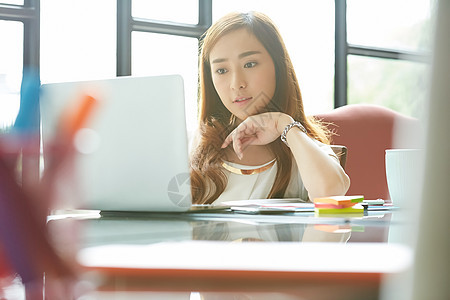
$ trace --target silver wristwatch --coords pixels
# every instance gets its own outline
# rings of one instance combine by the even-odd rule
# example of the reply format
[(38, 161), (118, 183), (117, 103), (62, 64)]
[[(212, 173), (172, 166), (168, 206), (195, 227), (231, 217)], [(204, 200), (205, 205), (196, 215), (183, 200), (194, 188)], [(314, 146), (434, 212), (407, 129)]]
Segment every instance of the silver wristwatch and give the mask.
[(296, 127), (300, 129), (300, 130), (306, 134), (307, 134), (307, 132), (305, 128), (300, 122), (294, 121), (286, 126), (283, 132), (280, 137), (283, 142), (289, 147), (288, 143), (287, 142), (286, 136), (288, 132), (291, 128)]

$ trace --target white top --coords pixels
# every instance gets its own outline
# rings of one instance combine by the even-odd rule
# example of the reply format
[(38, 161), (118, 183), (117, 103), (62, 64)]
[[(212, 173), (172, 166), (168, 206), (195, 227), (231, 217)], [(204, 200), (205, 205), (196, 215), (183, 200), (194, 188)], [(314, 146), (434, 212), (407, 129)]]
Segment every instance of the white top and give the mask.
[[(228, 178), (228, 184), (223, 192), (212, 204), (219, 204), (226, 201), (236, 200), (259, 199), (265, 199), (269, 194), (275, 180), (277, 169), (277, 161), (271, 168), (259, 173), (250, 175), (235, 174), (225, 169), (225, 173)], [(291, 178), (284, 196), (286, 198), (298, 198), (308, 203), (308, 193), (304, 186), (295, 160), (293, 158), (293, 162), (291, 172)], [(225, 162), (229, 165), (236, 168), (249, 170), (259, 168), (271, 163), (271, 162), (258, 166), (248, 166), (229, 162)], [(330, 146), (314, 140), (324, 152), (338, 159)]]
[[(274, 183), (277, 171), (277, 161), (270, 168), (262, 172), (250, 175), (235, 174), (227, 170), (224, 171), (228, 178), (228, 184), (223, 192), (212, 204), (219, 204), (223, 202), (235, 200), (262, 199), (266, 199), (267, 198)], [(304, 186), (295, 160), (293, 158), (293, 162), (291, 172), (291, 178), (285, 193), (284, 198), (298, 198), (305, 202), (309, 202), (308, 193)], [(340, 161), (330, 146), (322, 143), (314, 139), (311, 139), (316, 142), (322, 151), (333, 157), (338, 161)], [(260, 168), (271, 163), (271, 161), (262, 165), (256, 166), (249, 166), (228, 162), (225, 163), (235, 168), (248, 170)]]

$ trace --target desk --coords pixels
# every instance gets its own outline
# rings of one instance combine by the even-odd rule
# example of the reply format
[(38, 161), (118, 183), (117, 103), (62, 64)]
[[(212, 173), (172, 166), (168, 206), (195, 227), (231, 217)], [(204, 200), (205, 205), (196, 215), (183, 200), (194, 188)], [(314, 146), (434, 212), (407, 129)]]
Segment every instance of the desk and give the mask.
[[(162, 299), (160, 292), (170, 292), (171, 297), (178, 296), (182, 299), (192, 299), (193, 292), (200, 292), (204, 299), (224, 299), (228, 296), (245, 293), (247, 298), (258, 295), (255, 299), (265, 299), (263, 295), (278, 295), (274, 299), (281, 299), (285, 296), (306, 299), (378, 299), (380, 284), (384, 274), (402, 273), (412, 265), (412, 251), (407, 247), (397, 243), (389, 233), (408, 225), (404, 222), (393, 221), (394, 211), (368, 211), (364, 216), (352, 217), (317, 217), (312, 213), (300, 213), (280, 215), (256, 215), (229, 213), (145, 213), (106, 215), (102, 216), (96, 212), (52, 215), (48, 220), (49, 230), (60, 253), (68, 259), (76, 259), (81, 266), (84, 279), (95, 285), (93, 292), (98, 298), (127, 293), (126, 300), (145, 295), (144, 299), (152, 299), (149, 295), (158, 295), (156, 299)], [(222, 297), (215, 298), (218, 291)]]

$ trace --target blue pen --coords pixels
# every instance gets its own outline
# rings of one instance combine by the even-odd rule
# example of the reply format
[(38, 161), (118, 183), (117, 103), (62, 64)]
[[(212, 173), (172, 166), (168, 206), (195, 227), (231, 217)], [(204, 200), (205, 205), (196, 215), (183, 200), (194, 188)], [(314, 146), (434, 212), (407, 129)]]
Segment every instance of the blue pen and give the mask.
[(15, 121), (13, 129), (15, 133), (29, 133), (33, 134), (39, 132), (39, 121), (40, 117), (39, 102), (40, 85), (40, 81), (38, 73), (35, 69), (29, 68), (25, 68), (23, 72), (23, 77), (21, 86), (20, 97), (20, 105), (19, 112)]

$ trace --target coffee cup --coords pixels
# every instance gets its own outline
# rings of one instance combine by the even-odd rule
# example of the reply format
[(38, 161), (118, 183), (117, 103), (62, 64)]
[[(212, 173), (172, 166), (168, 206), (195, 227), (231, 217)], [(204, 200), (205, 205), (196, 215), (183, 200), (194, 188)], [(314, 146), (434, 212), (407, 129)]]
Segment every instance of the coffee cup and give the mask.
[(423, 173), (423, 150), (419, 149), (387, 149), (385, 152), (385, 159), (386, 175), (389, 193), (393, 205), (402, 208), (413, 207), (413, 203), (417, 203), (421, 196)]

